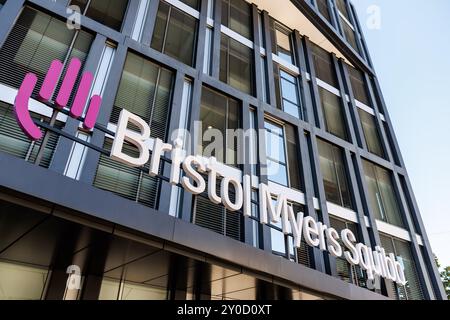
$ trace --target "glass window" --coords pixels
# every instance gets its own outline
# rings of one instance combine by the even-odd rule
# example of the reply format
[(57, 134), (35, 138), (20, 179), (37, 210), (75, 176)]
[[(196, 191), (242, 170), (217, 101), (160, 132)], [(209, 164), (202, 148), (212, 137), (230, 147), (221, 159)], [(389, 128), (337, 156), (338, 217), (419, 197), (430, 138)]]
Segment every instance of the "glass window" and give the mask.
[(299, 89), (297, 77), (291, 75), (283, 70), (274, 62), (274, 67), (275, 85), (277, 101), (277, 108), (280, 108), (287, 113), (297, 118), (301, 119), (302, 114), (301, 107)]
[(349, 75), (352, 88), (354, 97), (357, 100), (363, 103), (368, 106), (371, 106), (368, 95), (364, 75), (360, 70), (356, 69), (351, 66), (348, 65)]
[(354, 30), (348, 23), (341, 18), (341, 24), (343, 28), (345, 37), (347, 41), (355, 51), (359, 53), (359, 48), (357, 44), (356, 34)]
[[(93, 35), (81, 30), (75, 38), (75, 31), (67, 28), (64, 22), (29, 7), (25, 7), (0, 51), (0, 82), (8, 85), (14, 88), (19, 88), (26, 74), (30, 72), (38, 75), (38, 82), (33, 93), (37, 95), (50, 65), (53, 60), (68, 61), (74, 57), (78, 58), (83, 64), (87, 56), (93, 39)], [(71, 44), (74, 40), (74, 45), (71, 49)]]
[(342, 151), (338, 147), (326, 142), (322, 140), (318, 140), (318, 146), (321, 172), (323, 177), (323, 181), (327, 200), (340, 206), (352, 209), (352, 204), (348, 181), (347, 170), (343, 158)]
[(311, 45), (312, 49), (312, 53), (314, 66), (317, 78), (323, 81), (336, 88), (338, 87), (335, 68), (334, 67), (332, 59), (331, 54), (320, 47), (312, 43)]
[(265, 121), (266, 137), (266, 145), (268, 177), (270, 181), (289, 187), (300, 190), (301, 188), (297, 144), (297, 139), (295, 135), (295, 129), (289, 125), (281, 126), (269, 121)]
[(376, 219), (401, 227), (405, 227), (401, 215), (390, 172), (376, 165), (364, 160), (363, 163), (370, 204), (374, 212)]
[(81, 10), (86, 16), (103, 24), (109, 27), (119, 31), (121, 28), (122, 24), (128, 4), (128, 0), (72, 0), (69, 5), (75, 5), (79, 6)]
[(198, 20), (163, 1), (160, 1), (151, 46), (152, 48), (168, 55), (188, 65), (193, 66), (194, 62), (195, 46), (197, 36)]
[(401, 286), (391, 281), (387, 280), (387, 289), (390, 296), (399, 300), (422, 300), (424, 299), (422, 287), (418, 275), (416, 264), (411, 251), (411, 247), (409, 243), (380, 233), (381, 246), (384, 247), (387, 253), (393, 253), (396, 255), (397, 259), (403, 266), (407, 283), (405, 286)]
[[(193, 220), (195, 224), (239, 241), (242, 241), (242, 217), (235, 212), (231, 212), (221, 205), (214, 204), (206, 197), (200, 195), (195, 197), (195, 202), (193, 210)], [(218, 194), (220, 194), (220, 186), (221, 182), (218, 178), (216, 189)], [(234, 194), (230, 194), (231, 201), (234, 201)]]
[(347, 135), (346, 124), (344, 117), (344, 110), (339, 97), (325, 89), (319, 86), (319, 93), (321, 101), (324, 118), (325, 122), (326, 130), (330, 133), (345, 140), (347, 139)]
[[(140, 203), (151, 208), (155, 208), (157, 201), (159, 189), (159, 182), (157, 178), (154, 178), (143, 172), (141, 168), (133, 168), (113, 160), (107, 155), (101, 154), (94, 183), (96, 187), (113, 193), (129, 200)], [(138, 155), (137, 149), (133, 145), (125, 144), (122, 151), (127, 154), (134, 157)], [(108, 139), (105, 142), (103, 148), (109, 152), (112, 147), (112, 141)], [(144, 169), (147, 173), (149, 169), (148, 163)]]
[(7, 0), (0, 0), (0, 10), (1, 10), (6, 1)]
[[(237, 101), (203, 86), (200, 110), (200, 120), (202, 123), (202, 136), (199, 137), (198, 148), (198, 153), (206, 157), (216, 157), (218, 162), (225, 163), (232, 166), (237, 166), (237, 144), (235, 138), (231, 136), (227, 130), (238, 130), (241, 126), (241, 115), (239, 103)], [(205, 141), (204, 134), (209, 130), (218, 130), (224, 139), (221, 150), (207, 147), (218, 142), (214, 141)]]
[(222, 19), (221, 24), (236, 32), (248, 39), (253, 39), (252, 32), (252, 22), (251, 7), (246, 1), (242, 0), (222, 0)]
[(295, 64), (295, 60), (293, 54), (293, 50), (291, 38), (291, 31), (277, 23), (274, 19), (270, 18), (270, 27), (272, 42), (272, 49), (273, 53), (277, 55), (282, 59), (286, 61), (291, 64)]
[(254, 80), (253, 59), (253, 50), (233, 39), (223, 34), (222, 33), (221, 40), (220, 71), (220, 80), (241, 91), (248, 94), (253, 95)]
[(358, 107), (358, 111), (362, 126), (365, 138), (369, 152), (377, 155), (380, 157), (384, 158), (385, 155), (382, 147), (381, 142), (380, 135), (376, 125), (376, 120), (374, 116), (370, 114), (359, 108)]
[[(362, 269), (358, 266), (354, 266), (350, 265), (346, 259), (342, 256), (343, 257), (336, 258), (336, 269), (338, 277), (347, 282), (352, 283), (361, 287), (366, 287), (366, 277)], [(340, 235), (343, 230), (347, 229), (351, 230), (356, 237), (357, 242), (359, 242), (357, 229), (355, 224), (347, 221), (341, 220), (330, 216), (330, 226), (336, 230)], [(339, 241), (340, 245), (344, 248), (344, 244), (340, 238)]]
[(165, 140), (170, 109), (171, 93), (173, 78), (173, 73), (144, 58), (133, 53), (129, 53), (126, 60), (119, 87), (110, 121), (112, 123), (117, 123), (121, 110), (125, 109), (141, 117), (150, 125), (152, 137)]
[(328, 5), (328, 0), (317, 0), (318, 9), (321, 14), (327, 21), (331, 23), (331, 18)]

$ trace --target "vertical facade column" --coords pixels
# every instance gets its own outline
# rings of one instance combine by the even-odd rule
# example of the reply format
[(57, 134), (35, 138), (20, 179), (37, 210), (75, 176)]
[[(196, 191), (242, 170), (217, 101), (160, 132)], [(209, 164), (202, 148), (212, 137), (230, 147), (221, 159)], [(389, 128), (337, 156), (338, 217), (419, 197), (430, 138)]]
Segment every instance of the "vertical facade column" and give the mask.
[(147, 0), (150, 1), (149, 7), (147, 11), (147, 15), (142, 32), (141, 43), (146, 46), (150, 46), (152, 39), (154, 29), (158, 10), (159, 4), (159, 0)]
[[(243, 140), (240, 142), (243, 147), (244, 151), (243, 158), (241, 158), (243, 165), (242, 163), (243, 176), (248, 176), (252, 177), (252, 166), (251, 161), (252, 147), (253, 147), (246, 135), (244, 134)], [(242, 107), (242, 128), (245, 133), (249, 132), (252, 133), (252, 121), (251, 117), (254, 115), (252, 111), (248, 102), (243, 102)], [(241, 221), (243, 221), (244, 233), (244, 242), (250, 245), (253, 245), (253, 221), (247, 217), (242, 217)]]
[(384, 129), (384, 125), (382, 120), (380, 114), (376, 97), (374, 92), (372, 88), (371, 82), (369, 76), (364, 72), (364, 79), (366, 83), (366, 87), (368, 88), (369, 99), (371, 106), (374, 110), (377, 128), (377, 129), (381, 135), (381, 144), (384, 151), (390, 162), (395, 166), (395, 160), (391, 151), (389, 141)]
[(300, 31), (295, 30), (294, 33), (295, 52), (297, 60), (299, 65), (300, 73), (301, 80), (299, 81), (302, 100), (303, 108), (304, 121), (309, 123), (310, 125), (315, 126), (315, 115), (314, 108), (312, 100), (310, 86), (306, 75), (308, 68), (307, 63), (305, 59), (305, 52), (303, 44), (303, 40), (299, 32)]
[(10, 32), (14, 26), (15, 21), (19, 15), (25, 3), (25, 0), (16, 0), (12, 1), (7, 1), (4, 5), (0, 11), (0, 48), (3, 46)]
[(353, 118), (350, 112), (348, 102), (346, 98), (346, 94), (342, 75), (340, 69), (339, 63), (335, 54), (332, 54), (332, 62), (334, 66), (335, 72), (337, 77), (338, 85), (341, 97), (341, 104), (343, 108), (344, 112), (344, 117), (346, 124), (347, 130), (350, 136), (351, 142), (352, 144), (356, 144), (357, 140), (355, 132), (354, 122), (352, 120)]
[(316, 72), (314, 67), (314, 63), (313, 59), (312, 50), (310, 43), (309, 38), (305, 36), (304, 41), (306, 57), (306, 61), (310, 68), (309, 73), (310, 71), (310, 78), (312, 98), (313, 105), (315, 112), (316, 123), (315, 125), (321, 129), (325, 131), (325, 121), (321, 105), (321, 101), (318, 88), (316, 76)]
[(276, 108), (276, 101), (275, 82), (274, 73), (273, 68), (274, 70), (274, 64), (272, 56), (273, 52), (272, 51), (272, 41), (273, 41), (270, 30), (270, 19), (268, 11), (262, 11), (262, 19), (263, 37), (265, 37), (266, 64), (267, 72), (268, 97), (268, 100), (272, 107)]
[[(349, 101), (348, 103), (351, 111), (350, 112), (352, 122), (354, 128), (356, 141), (352, 142), (357, 144), (361, 149), (367, 150), (367, 145), (364, 137), (364, 133), (359, 115), (358, 108), (356, 105), (351, 82), (348, 70), (346, 63), (342, 60), (340, 60), (341, 65), (342, 69), (342, 78), (345, 85), (348, 91)], [(344, 97), (345, 101), (347, 99)]]
[[(197, 135), (202, 135), (201, 128), (196, 128), (196, 123), (200, 118), (200, 110), (202, 91), (202, 83), (200, 79), (194, 79), (192, 90), (192, 103), (188, 123), (188, 129), (190, 133), (191, 138), (190, 147), (190, 154), (195, 156), (197, 147), (197, 143), (201, 137)], [(194, 196), (188, 192), (182, 189), (182, 210), (179, 217), (181, 219), (188, 222), (192, 222), (192, 210), (194, 202)]]
[(262, 27), (262, 21), (258, 21), (260, 20), (258, 9), (256, 5), (252, 3), (251, 8), (252, 14), (253, 20), (252, 18), (253, 24), (252, 23), (253, 31), (253, 38), (254, 48), (253, 52), (254, 52), (255, 77), (256, 81), (255, 80), (256, 98), (262, 101), (264, 95), (262, 81), (257, 80), (262, 79), (266, 76), (262, 72), (261, 66), (264, 62), (261, 56), (260, 49), (262, 47), (263, 39), (260, 39), (260, 35), (259, 28), (260, 24)]
[(212, 60), (211, 64), (212, 76), (214, 78), (219, 79), (220, 71), (220, 62), (221, 40), (221, 28), (222, 6), (222, 1), (215, 1), (214, 12), (214, 26), (213, 30), (212, 53)]
[[(263, 106), (260, 104), (257, 109), (256, 129), (258, 133), (258, 164), (257, 169), (259, 177), (259, 183), (268, 184), (269, 180), (267, 174), (267, 157), (265, 130), (265, 115)], [(260, 247), (266, 251), (272, 252), (271, 233), (271, 229), (266, 225), (260, 225)]]
[(144, 1), (142, 0), (129, 0), (127, 9), (126, 14), (123, 20), (122, 28), (121, 33), (126, 36), (131, 37), (135, 23), (136, 23), (137, 14), (139, 9), (140, 1)]
[[(113, 107), (120, 82), (127, 55), (127, 48), (124, 44), (119, 44), (116, 51), (113, 65), (111, 69), (102, 100), (102, 107), (99, 114), (97, 124), (107, 127)], [(96, 150), (89, 149), (86, 158), (82, 174), (79, 180), (90, 185), (91, 185), (94, 181), (100, 155)], [(105, 139), (105, 134), (98, 130), (94, 130), (91, 141), (91, 144), (102, 147)]]
[(205, 51), (204, 49), (206, 41), (207, 20), (208, 8), (208, 0), (201, 0), (200, 15), (197, 34), (198, 34), (196, 54), (196, 59), (195, 63), (196, 69), (202, 71), (204, 63), (205, 55)]

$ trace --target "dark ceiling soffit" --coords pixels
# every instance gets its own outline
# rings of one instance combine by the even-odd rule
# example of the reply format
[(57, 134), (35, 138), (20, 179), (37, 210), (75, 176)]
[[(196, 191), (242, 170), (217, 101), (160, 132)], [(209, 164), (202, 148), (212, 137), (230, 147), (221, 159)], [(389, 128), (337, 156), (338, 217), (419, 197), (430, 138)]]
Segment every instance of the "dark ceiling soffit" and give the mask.
[(329, 23), (322, 18), (316, 11), (312, 4), (307, 0), (290, 0), (307, 18), (314, 26), (320, 30), (323, 34), (345, 57), (355, 66), (366, 72), (371, 76), (375, 76), (374, 70), (355, 52), (353, 48), (352, 48), (346, 43), (345, 39), (341, 36), (331, 27)]

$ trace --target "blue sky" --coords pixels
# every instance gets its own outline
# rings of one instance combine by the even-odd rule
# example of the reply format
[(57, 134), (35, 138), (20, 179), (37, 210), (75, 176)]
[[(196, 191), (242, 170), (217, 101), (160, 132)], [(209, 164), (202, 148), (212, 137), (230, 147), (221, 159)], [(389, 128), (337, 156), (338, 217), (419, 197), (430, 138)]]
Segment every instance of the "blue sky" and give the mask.
[[(450, 101), (450, 0), (352, 0), (357, 10), (376, 71), (379, 78), (386, 102), (409, 174), (433, 250), (443, 265), (450, 266)], [(369, 17), (367, 10), (372, 5), (377, 5), (381, 10), (381, 29), (377, 30), (368, 28), (367, 21)]]

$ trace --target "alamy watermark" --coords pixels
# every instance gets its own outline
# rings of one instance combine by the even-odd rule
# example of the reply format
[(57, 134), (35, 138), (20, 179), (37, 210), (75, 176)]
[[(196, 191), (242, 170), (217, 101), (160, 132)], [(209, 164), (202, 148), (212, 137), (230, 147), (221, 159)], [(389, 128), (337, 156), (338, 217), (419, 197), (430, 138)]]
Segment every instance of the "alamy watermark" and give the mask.
[(370, 30), (379, 30), (381, 29), (382, 19), (381, 7), (377, 5), (372, 5), (367, 8), (366, 12), (368, 16), (366, 22), (367, 28)]

